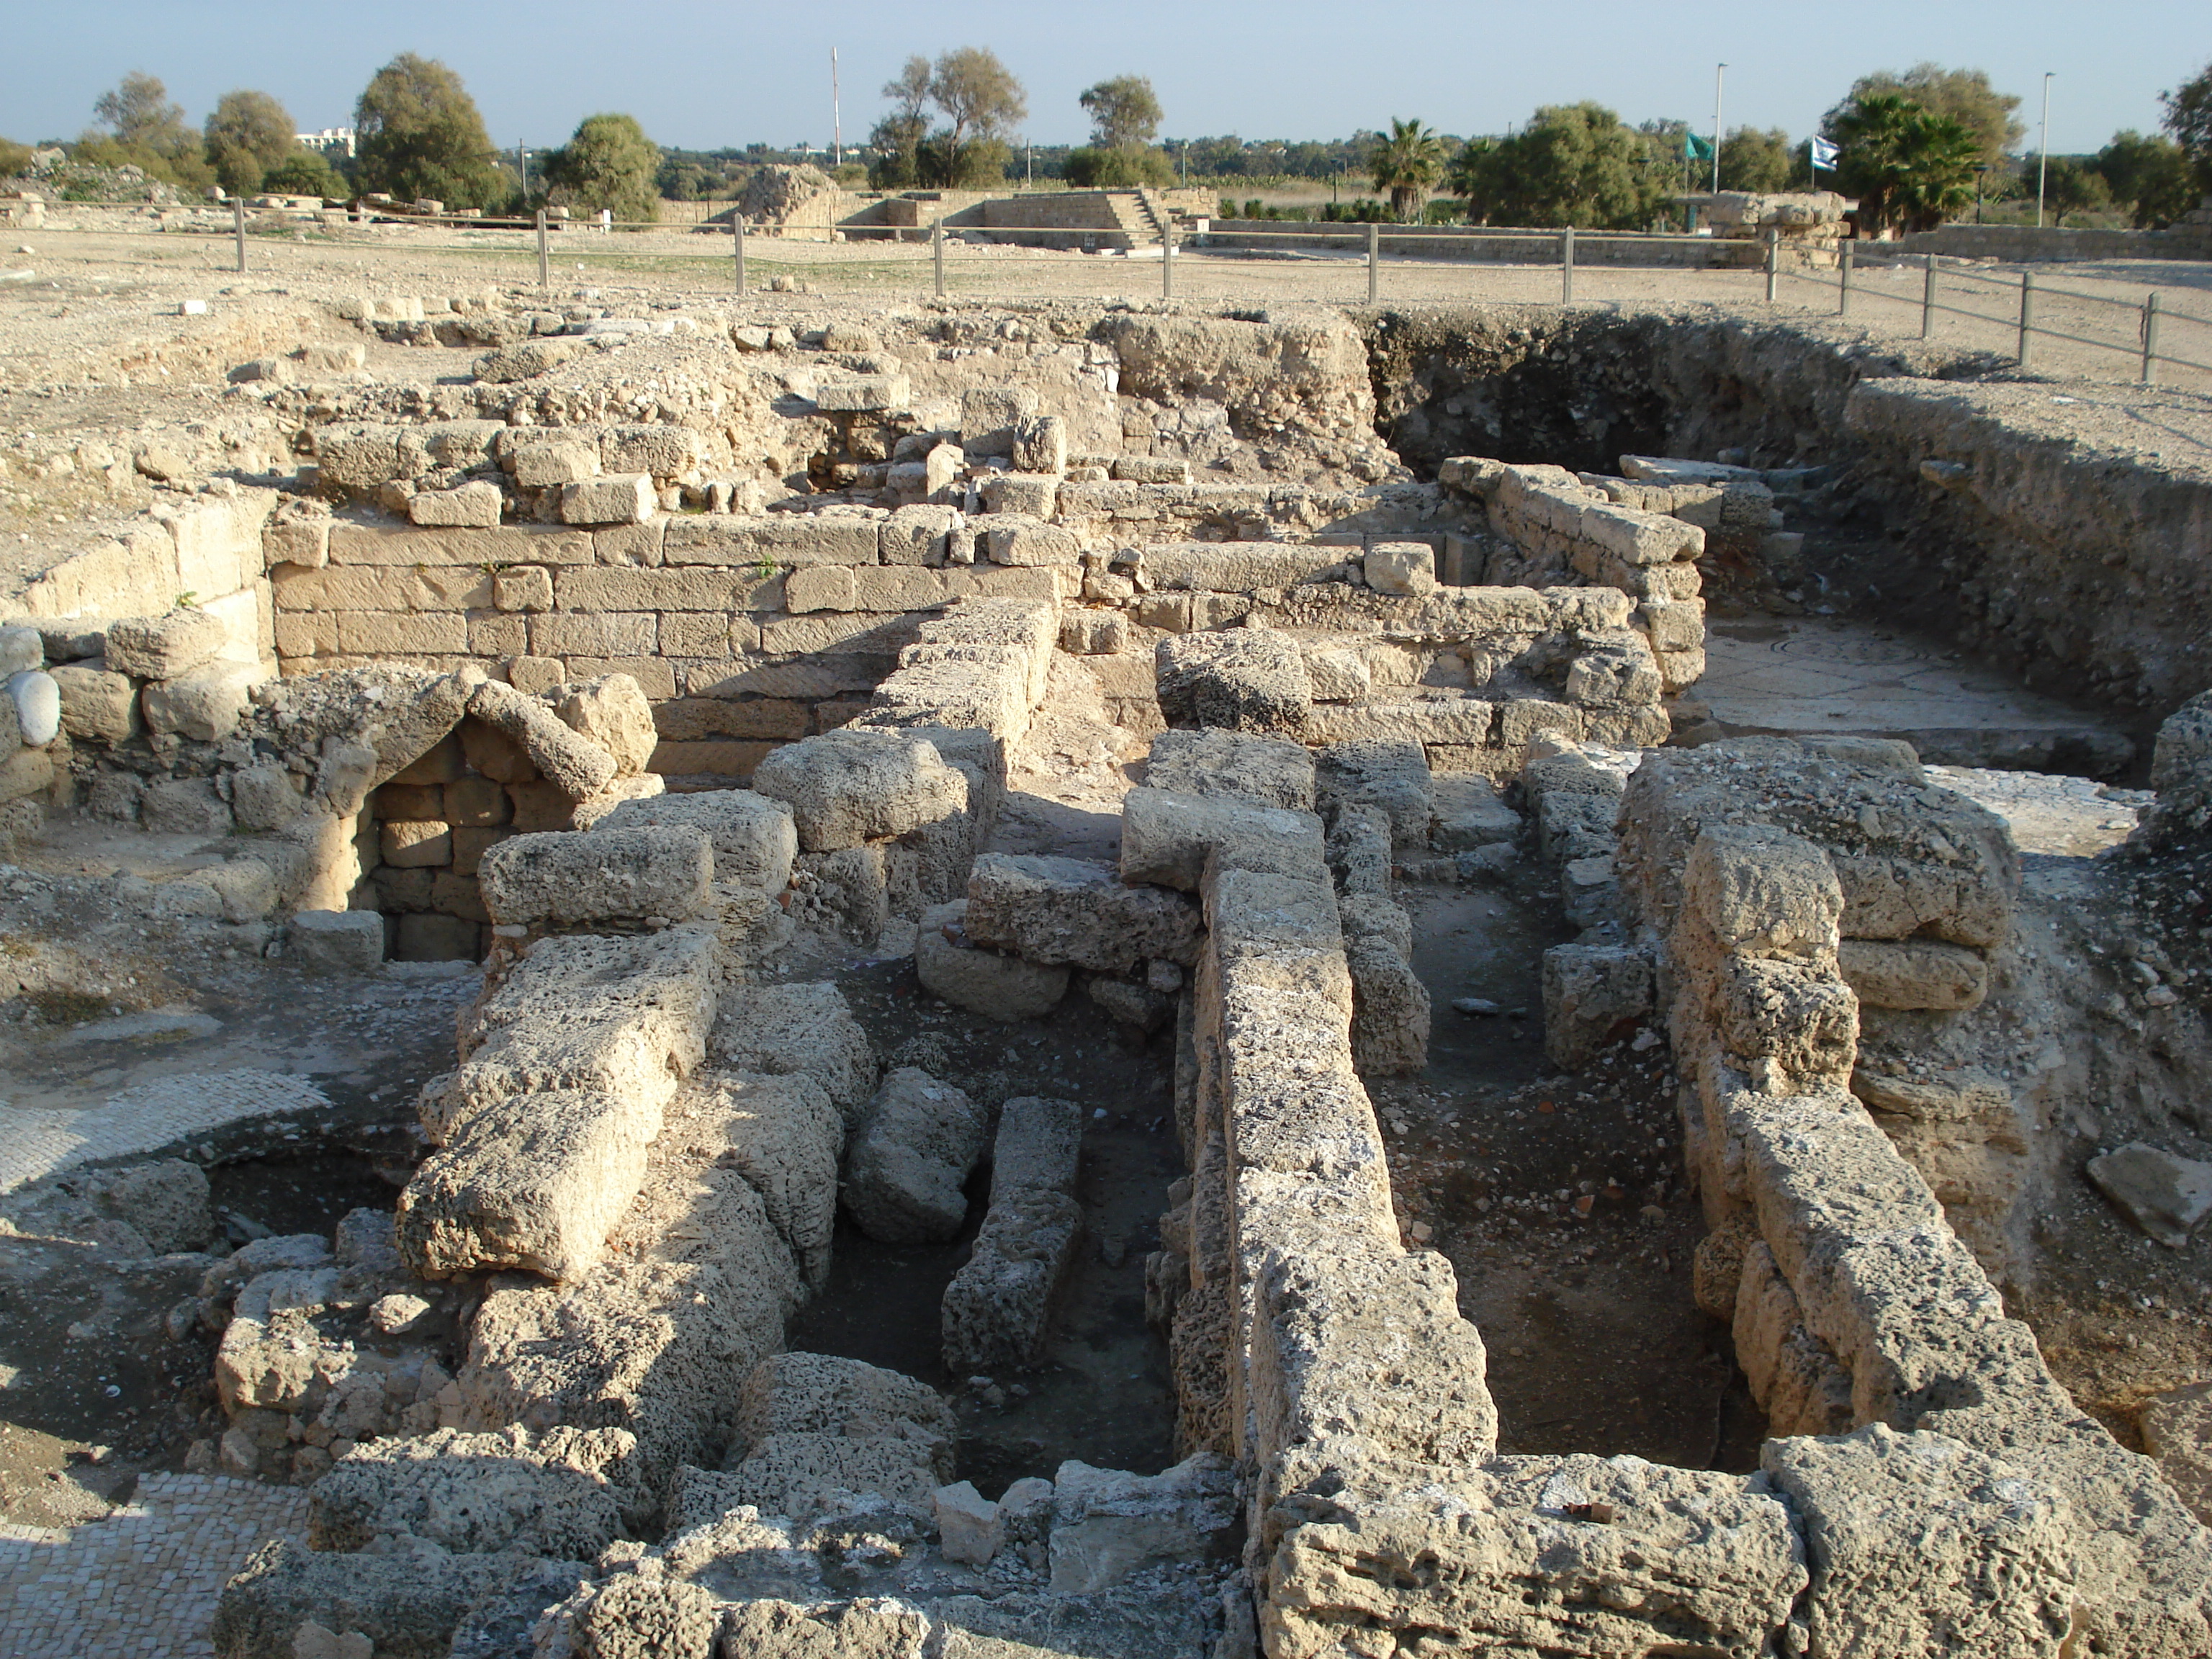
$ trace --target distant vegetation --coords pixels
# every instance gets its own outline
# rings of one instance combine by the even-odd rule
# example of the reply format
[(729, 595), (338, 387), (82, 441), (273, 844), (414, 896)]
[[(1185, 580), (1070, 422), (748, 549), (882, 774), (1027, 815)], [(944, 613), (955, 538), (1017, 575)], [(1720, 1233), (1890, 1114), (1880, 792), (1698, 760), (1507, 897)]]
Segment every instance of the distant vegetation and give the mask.
[[(496, 150), (460, 77), (438, 60), (404, 52), (377, 71), (356, 105), (356, 155), (330, 155), (297, 142), (291, 115), (275, 96), (251, 88), (228, 91), (197, 128), (157, 76), (134, 70), (94, 103), (95, 125), (58, 148), (77, 182), (62, 181), (63, 194), (97, 193), (124, 167), (186, 191), (276, 192), (343, 199), (368, 191), (505, 214), (549, 205), (651, 220), (660, 201), (729, 201), (761, 166), (805, 161), (825, 167), (848, 188), (1001, 187), (1012, 179), (1077, 187), (1196, 185), (1217, 193), (1223, 216), (1645, 230), (1680, 221), (1682, 196), (1710, 183), (1709, 137), (1673, 119), (1632, 124), (1594, 101), (1543, 106), (1506, 132), (1461, 137), (1405, 117), (1339, 140), (1248, 141), (1235, 135), (1161, 140), (1164, 112), (1150, 80), (1133, 73), (1103, 78), (1079, 94), (1092, 133), (1083, 146), (1027, 146), (1019, 136), (1029, 111), (1023, 85), (988, 47), (913, 57), (882, 91), (888, 110), (841, 167), (820, 150), (756, 144), (702, 151), (661, 147), (627, 113), (588, 115), (562, 147), (528, 155)], [(2039, 156), (2024, 148), (2021, 97), (1995, 88), (1984, 72), (1926, 64), (1862, 76), (1821, 118), (1818, 135), (1840, 150), (1835, 171), (1813, 172), (1806, 138), (1741, 125), (1719, 138), (1720, 187), (1755, 192), (1832, 187), (1857, 200), (1865, 229), (1916, 228), (1977, 213), (1999, 223), (2033, 216)], [(2051, 155), (2041, 169), (2049, 222), (2169, 224), (2212, 190), (2212, 64), (2162, 94), (2160, 132), (2121, 131), (2094, 155)], [(0, 179), (28, 173), (36, 161), (30, 146), (0, 138)], [(1255, 190), (1309, 197), (1273, 205)]]

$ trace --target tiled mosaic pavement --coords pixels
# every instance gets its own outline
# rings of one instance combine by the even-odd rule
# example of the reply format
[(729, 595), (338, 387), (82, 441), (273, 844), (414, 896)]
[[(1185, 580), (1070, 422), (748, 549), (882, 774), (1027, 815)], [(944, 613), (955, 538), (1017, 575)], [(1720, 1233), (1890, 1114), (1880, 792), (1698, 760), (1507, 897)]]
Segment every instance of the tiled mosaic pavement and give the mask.
[(151, 1474), (141, 1479), (134, 1501), (103, 1519), (64, 1532), (0, 1524), (0, 1659), (212, 1659), (209, 1630), (222, 1585), (260, 1543), (282, 1533), (305, 1538), (308, 1497), (301, 1491), (222, 1477)]
[(305, 1079), (251, 1068), (228, 1071), (160, 1079), (122, 1090), (102, 1105), (79, 1111), (10, 1109), (0, 1099), (0, 1192), (5, 1192), (72, 1164), (126, 1156), (244, 1119), (329, 1108), (323, 1092)]

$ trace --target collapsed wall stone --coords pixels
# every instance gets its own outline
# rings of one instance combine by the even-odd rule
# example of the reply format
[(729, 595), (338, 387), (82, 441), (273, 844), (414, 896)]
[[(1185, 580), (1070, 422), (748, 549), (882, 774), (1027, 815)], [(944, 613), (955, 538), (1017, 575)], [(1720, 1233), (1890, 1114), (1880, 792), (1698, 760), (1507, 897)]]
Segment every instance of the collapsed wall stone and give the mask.
[(1072, 1263), (1082, 1228), (1082, 1212), (1073, 1198), (1084, 1120), (1082, 1108), (1073, 1101), (1024, 1097), (1005, 1102), (993, 1146), (990, 1205), (969, 1256), (945, 1291), (942, 1305), (943, 1351), (949, 1370), (970, 1373), (1033, 1364), (1039, 1357), (1052, 1307)]
[(856, 1224), (873, 1239), (893, 1243), (942, 1242), (957, 1236), (968, 1208), (960, 1187), (985, 1150), (986, 1113), (963, 1091), (910, 1066), (890, 1072), (863, 1113), (852, 1137), (847, 1163), (844, 1201)]

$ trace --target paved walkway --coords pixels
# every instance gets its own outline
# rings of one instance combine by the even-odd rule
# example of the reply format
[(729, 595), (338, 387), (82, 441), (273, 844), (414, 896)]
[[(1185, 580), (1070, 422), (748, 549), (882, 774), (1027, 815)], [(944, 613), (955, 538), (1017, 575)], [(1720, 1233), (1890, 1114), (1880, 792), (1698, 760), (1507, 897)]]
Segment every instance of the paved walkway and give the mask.
[(308, 1498), (305, 1492), (222, 1477), (163, 1474), (142, 1477), (135, 1500), (99, 1521), (64, 1531), (0, 1524), (0, 1659), (213, 1659), (209, 1632), (222, 1587), (260, 1543), (283, 1533), (305, 1539)]

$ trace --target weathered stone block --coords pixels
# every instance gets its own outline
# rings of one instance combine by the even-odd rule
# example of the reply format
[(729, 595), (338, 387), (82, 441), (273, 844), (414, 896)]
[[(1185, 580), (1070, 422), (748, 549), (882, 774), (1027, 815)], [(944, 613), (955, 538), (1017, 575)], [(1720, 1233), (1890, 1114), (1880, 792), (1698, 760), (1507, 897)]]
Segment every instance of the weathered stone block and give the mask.
[(714, 869), (713, 843), (707, 832), (686, 824), (663, 827), (517, 835), (485, 853), (478, 869), (484, 900), (495, 921), (503, 923), (578, 922), (622, 918), (684, 920), (701, 914), (708, 904)]

